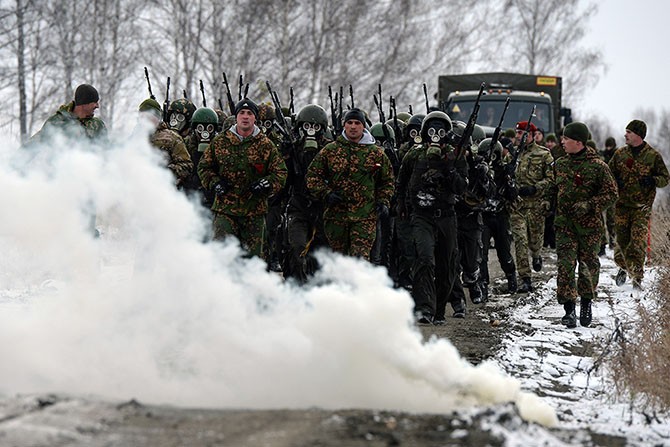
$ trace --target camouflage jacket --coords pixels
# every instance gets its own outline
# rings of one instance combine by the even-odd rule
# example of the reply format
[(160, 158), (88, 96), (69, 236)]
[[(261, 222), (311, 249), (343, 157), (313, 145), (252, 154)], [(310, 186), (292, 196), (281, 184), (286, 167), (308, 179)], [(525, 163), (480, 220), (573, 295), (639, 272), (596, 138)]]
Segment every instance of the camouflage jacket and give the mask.
[(516, 183), (518, 187), (529, 186), (533, 186), (537, 189), (536, 193), (530, 196), (522, 197), (518, 198), (515, 205), (523, 207), (524, 203), (532, 205), (539, 200), (543, 199), (547, 190), (554, 181), (553, 158), (550, 151), (547, 148), (540, 146), (533, 142), (524, 149), (519, 156), (518, 161), (518, 165), (515, 172)]
[(156, 130), (150, 137), (150, 142), (155, 148), (159, 149), (164, 157), (166, 167), (172, 171), (177, 179), (176, 184), (181, 185), (188, 177), (193, 169), (193, 164), (184, 142), (179, 134), (169, 129), (166, 124), (161, 122)]
[[(275, 145), (263, 134), (256, 128), (252, 136), (242, 139), (234, 132), (234, 127), (217, 135), (203, 154), (197, 168), (198, 175), (204, 188), (212, 190), (217, 183), (223, 180), (229, 185), (230, 189), (226, 194), (216, 197), (212, 206), (212, 211), (237, 216), (255, 216), (266, 214), (268, 208), (267, 197), (280, 191), (286, 181), (287, 171), (285, 163)], [(271, 186), (271, 191), (265, 196), (254, 195), (251, 191), (250, 185), (263, 178), (267, 179)]]
[[(397, 189), (398, 201), (403, 199), (408, 211), (421, 211), (432, 212), (432, 210), (453, 208), (457, 197), (464, 193), (468, 184), (467, 176), (468, 168), (467, 161), (463, 158), (457, 161), (451, 159), (454, 150), (449, 146), (442, 147), (440, 156), (428, 154), (428, 144), (414, 145), (403, 159), (400, 169), (397, 182)], [(426, 196), (432, 196), (434, 200), (426, 200)]]
[[(634, 208), (651, 207), (654, 201), (657, 187), (663, 188), (668, 184), (670, 177), (666, 166), (660, 153), (651, 147), (648, 143), (644, 142), (644, 146), (638, 152), (627, 146), (617, 149), (609, 162), (609, 166), (619, 187), (619, 198), (615, 206)], [(653, 176), (656, 183), (656, 187), (642, 187), (639, 182), (642, 176)]]
[(555, 166), (555, 179), (549, 190), (549, 196), (556, 199), (556, 215), (554, 223), (556, 227), (569, 226), (576, 224), (583, 228), (599, 228), (603, 226), (602, 212), (612, 205), (617, 199), (617, 188), (613, 177), (606, 163), (593, 150), (585, 149), (575, 154), (567, 154), (556, 161)]
[(73, 113), (74, 107), (74, 101), (61, 105), (57, 111), (46, 120), (42, 128), (31, 138), (31, 142), (42, 142), (52, 137), (54, 132), (60, 132), (71, 138), (78, 139), (86, 138), (100, 142), (106, 141), (107, 135), (107, 129), (105, 123), (99, 117), (84, 118), (80, 119)]
[(307, 170), (306, 183), (311, 193), (318, 199), (323, 200), (330, 192), (338, 192), (344, 198), (342, 202), (331, 207), (326, 207), (323, 219), (338, 219), (348, 221), (365, 220), (375, 215), (377, 202), (389, 206), (394, 189), (394, 180), (390, 161), (381, 147), (375, 145), (372, 136), (366, 132), (361, 143), (353, 143), (340, 135), (316, 154)]

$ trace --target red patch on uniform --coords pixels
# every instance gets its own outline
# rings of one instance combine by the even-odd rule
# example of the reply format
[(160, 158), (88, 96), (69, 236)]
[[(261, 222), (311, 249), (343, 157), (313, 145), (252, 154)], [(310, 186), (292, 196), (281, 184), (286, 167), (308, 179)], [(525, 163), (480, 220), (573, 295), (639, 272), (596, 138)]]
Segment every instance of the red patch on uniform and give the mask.
[(630, 168), (632, 167), (634, 162), (633, 158), (628, 158), (625, 163), (628, 168)]
[(576, 175), (575, 173), (574, 179), (575, 185), (580, 186), (583, 184), (583, 178), (578, 172)]
[(257, 172), (258, 174), (262, 174), (264, 171), (264, 164), (260, 163), (254, 163), (253, 166)]
[(381, 164), (379, 163), (375, 163), (372, 168), (372, 172), (376, 172), (377, 170), (381, 168)]

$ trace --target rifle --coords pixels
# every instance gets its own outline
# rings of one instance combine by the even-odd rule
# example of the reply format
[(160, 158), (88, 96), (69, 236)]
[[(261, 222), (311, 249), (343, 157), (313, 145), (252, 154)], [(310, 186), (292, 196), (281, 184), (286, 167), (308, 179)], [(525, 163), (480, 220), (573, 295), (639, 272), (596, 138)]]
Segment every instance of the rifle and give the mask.
[(155, 100), (156, 98), (154, 94), (153, 95), (152, 90), (149, 74), (147, 67), (144, 67), (145, 77), (147, 82), (148, 90), (150, 95), (150, 99), (151, 99)]
[(238, 88), (238, 101), (241, 101), (243, 98), (242, 94), (243, 82), (243, 76), (241, 73), (239, 77)]
[(338, 117), (339, 131), (335, 136), (335, 137), (340, 134), (342, 130), (343, 108), (343, 95), (344, 95), (342, 86), (340, 86), (339, 91), (338, 112)]
[(249, 87), (249, 83), (246, 83), (244, 91), (244, 95), (243, 98), (247, 98), (248, 96)]
[(289, 112), (292, 116), (295, 114), (294, 103), (294, 94), (293, 87), (290, 87), (289, 92), (290, 90), (290, 95)]
[[(399, 168), (400, 163), (389, 132), (385, 123), (385, 119), (381, 103), (381, 101), (378, 101), (377, 96), (373, 93), (373, 98), (374, 102), (377, 107), (380, 118), (381, 125), (385, 140), (383, 144), (385, 151), (391, 162), (395, 173), (398, 167)], [(379, 84), (379, 89), (381, 93), (381, 84)]]
[[(493, 133), (491, 140), (490, 147), (491, 155), (493, 155), (493, 151), (499, 139), (502, 126), (505, 115), (509, 107), (510, 101), (510, 97), (508, 96), (505, 102), (503, 111), (500, 118), (499, 122)], [(498, 164), (503, 160), (497, 160)]]
[(411, 116), (412, 115), (413, 115), (412, 105), (410, 103), (408, 106), (408, 110)]
[[(430, 109), (427, 91), (427, 87), (425, 83), (423, 83), (423, 89), (425, 101), (426, 109), (426, 114), (430, 113)], [(480, 94), (481, 96), (481, 92), (480, 90)]]
[(218, 105), (220, 110), (223, 110), (223, 104), (221, 99), (220, 97), (216, 100), (218, 101)]
[(351, 101), (351, 107), (349, 107), (353, 109), (355, 107), (354, 103), (354, 99), (353, 88), (351, 84), (349, 86), (349, 93)]
[(483, 81), (480, 87), (480, 89), (471, 114), (462, 135), (457, 143), (455, 148), (457, 157), (465, 157), (465, 148), (463, 147), (470, 138), (474, 129), (478, 115), (480, 107), (480, 100), (486, 85)]
[(533, 105), (532, 109), (523, 134), (522, 135), (517, 149), (513, 156), (512, 160), (506, 166), (506, 170), (509, 177), (513, 178), (515, 174), (516, 170), (518, 166), (518, 160), (521, 153), (526, 147), (526, 142), (531, 126), (532, 117), (535, 115), (536, 105)]
[(170, 82), (170, 78), (168, 75), (167, 79), (166, 90), (165, 100), (163, 106), (163, 122), (167, 123), (168, 121), (168, 110), (170, 103), (169, 98)]
[(201, 79), (199, 83), (200, 85), (200, 89), (202, 96), (203, 107), (207, 107), (206, 100), (206, 99), (203, 82)]
[[(280, 101), (276, 91), (273, 91), (270, 85), (269, 81), (266, 80), (266, 85), (269, 93), (273, 102), (273, 105), (275, 109), (275, 116), (278, 118), (273, 124), (280, 132), (282, 134), (284, 141), (288, 143), (292, 146), (295, 144), (295, 141), (293, 133), (285, 128), (287, 122), (284, 116)], [(277, 123), (277, 121), (281, 121), (281, 124)]]
[(188, 97), (187, 93), (185, 89), (183, 89), (183, 97), (184, 99), (188, 99)]
[(396, 134), (396, 145), (400, 145), (399, 143), (401, 139), (402, 131), (399, 126), (397, 116), (397, 112), (395, 98), (391, 95), (389, 99), (390, 104), (390, 108), (392, 115), (394, 131)]
[(337, 93), (334, 100), (331, 87), (329, 84), (328, 89), (328, 95), (330, 102), (331, 116), (331, 120), (333, 131), (337, 136), (341, 131), (339, 122), (336, 111)]
[(226, 94), (229, 107), (229, 108), (231, 115), (235, 115), (235, 103), (234, 103), (230, 88), (225, 71), (223, 73), (223, 83), (226, 89)]

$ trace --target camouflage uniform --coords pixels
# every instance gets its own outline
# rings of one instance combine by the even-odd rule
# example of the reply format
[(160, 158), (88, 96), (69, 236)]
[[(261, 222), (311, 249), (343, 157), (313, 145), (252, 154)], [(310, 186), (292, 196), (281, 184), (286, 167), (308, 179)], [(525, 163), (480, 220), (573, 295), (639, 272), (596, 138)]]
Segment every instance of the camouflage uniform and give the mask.
[[(414, 146), (403, 159), (397, 181), (399, 200), (405, 199), (401, 205), (411, 217), (412, 234), (416, 252), (416, 256), (412, 272), (413, 280), (412, 294), (415, 302), (415, 312), (430, 321), (444, 320), (447, 301), (450, 297), (459, 272), (456, 214), (454, 208), (456, 197), (464, 192), (467, 184), (467, 163), (463, 157), (455, 162), (453, 148), (447, 145), (440, 146), (440, 156), (428, 154), (428, 143)], [(462, 310), (462, 303), (452, 304), (455, 310)], [(434, 197), (434, 201), (425, 201), (428, 194)]]
[[(670, 176), (661, 154), (644, 141), (642, 147), (632, 148), (627, 145), (616, 150), (609, 164), (610, 168), (619, 187), (619, 198), (615, 205), (615, 223), (616, 243), (614, 257), (615, 261), (620, 268), (628, 272), (635, 281), (641, 284), (646, 251), (648, 226), (657, 187), (664, 187), (669, 183)], [(641, 177), (652, 176), (656, 187), (647, 187), (640, 184)]]
[(179, 186), (188, 178), (193, 168), (193, 164), (191, 158), (182, 138), (179, 134), (169, 129), (165, 123), (161, 122), (149, 139), (152, 146), (160, 150), (165, 160), (166, 167), (172, 171), (176, 179), (176, 185)]
[[(531, 272), (528, 256), (529, 249), (533, 258), (539, 258), (543, 242), (545, 206), (543, 203), (545, 190), (552, 184), (554, 175), (552, 166), (553, 158), (549, 150), (533, 142), (525, 148), (519, 156), (517, 168), (515, 172), (516, 182), (519, 188), (519, 197), (513, 205), (511, 211), (510, 220), (515, 249), (517, 271), (523, 282), (530, 282)], [(530, 195), (522, 196), (523, 187), (535, 187), (536, 192)]]
[(338, 136), (335, 141), (325, 146), (314, 158), (308, 169), (306, 178), (307, 186), (313, 195), (322, 201), (332, 192), (338, 192), (343, 198), (342, 202), (325, 208), (323, 216), (325, 234), (332, 249), (350, 256), (359, 256), (370, 260), (370, 252), (376, 236), (377, 206), (382, 205), (389, 207), (394, 188), (394, 180), (390, 161), (382, 149), (375, 145), (375, 140), (367, 130), (358, 144), (348, 140), (342, 135)]
[(30, 143), (41, 143), (52, 137), (55, 131), (60, 132), (67, 136), (77, 140), (81, 140), (85, 137), (91, 140), (104, 141), (107, 137), (107, 129), (105, 124), (99, 117), (82, 118), (78, 118), (73, 112), (75, 105), (73, 100), (71, 102), (61, 105), (57, 111), (46, 120), (42, 128), (31, 138)]
[[(268, 196), (279, 191), (285, 183), (287, 174), (286, 166), (276, 147), (256, 126), (251, 136), (242, 139), (236, 132), (234, 127), (217, 135), (200, 159), (197, 170), (203, 186), (211, 191), (219, 181), (225, 181), (231, 189), (226, 193), (215, 197), (212, 209), (215, 214), (213, 223), (214, 239), (222, 239), (228, 235), (236, 236), (244, 248), (252, 255), (262, 257), (265, 229), (265, 219), (268, 208)], [(266, 195), (256, 195), (251, 192), (251, 185), (261, 179), (266, 179), (270, 184), (270, 192)]]
[[(578, 294), (582, 299), (593, 300), (596, 296), (596, 289), (599, 279), (600, 263), (598, 253), (604, 228), (602, 217), (602, 212), (613, 204), (617, 196), (616, 184), (608, 167), (591, 148), (586, 148), (579, 152), (561, 157), (555, 164), (555, 181), (549, 195), (556, 198), (557, 212), (554, 224), (556, 229), (556, 247), (558, 258), (557, 271), (557, 299), (560, 304), (576, 301)], [(575, 288), (575, 270), (579, 262), (578, 280)]]

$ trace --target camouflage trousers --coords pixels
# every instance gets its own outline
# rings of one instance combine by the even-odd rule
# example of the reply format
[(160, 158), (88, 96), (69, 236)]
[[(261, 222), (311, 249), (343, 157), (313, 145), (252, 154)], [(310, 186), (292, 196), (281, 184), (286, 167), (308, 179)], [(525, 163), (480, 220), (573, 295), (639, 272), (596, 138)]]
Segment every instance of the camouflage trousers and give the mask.
[(213, 222), (213, 240), (222, 240), (228, 236), (233, 236), (237, 237), (241, 245), (250, 255), (262, 257), (266, 225), (266, 215), (250, 216), (235, 216), (222, 213), (216, 213)]
[[(599, 280), (600, 264), (598, 253), (600, 249), (601, 239), (605, 228), (586, 229), (577, 227), (573, 224), (556, 227), (557, 277), (557, 298), (560, 305), (570, 301), (576, 301), (577, 296), (593, 300), (596, 296), (596, 289)], [(579, 264), (577, 281), (575, 285), (575, 273), (578, 264)]]
[(376, 237), (376, 230), (377, 218), (373, 217), (368, 219), (353, 221), (324, 219), (324, 231), (329, 245), (332, 250), (346, 255), (364, 258), (370, 261), (370, 255), (373, 244)]
[(651, 214), (651, 208), (634, 208), (616, 207), (615, 212), (615, 222), (616, 242), (614, 254), (614, 259), (617, 265), (628, 272), (633, 279), (641, 281), (643, 277), (643, 269), (646, 255), (648, 227)]
[(545, 211), (543, 206), (539, 202), (536, 206), (528, 206), (513, 210), (510, 215), (510, 221), (515, 250), (516, 265), (518, 273), (521, 278), (531, 278), (531, 269), (528, 255), (530, 250), (531, 257), (536, 257), (540, 256), (544, 235)]

